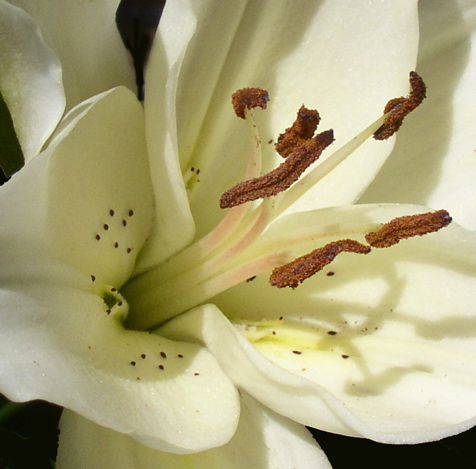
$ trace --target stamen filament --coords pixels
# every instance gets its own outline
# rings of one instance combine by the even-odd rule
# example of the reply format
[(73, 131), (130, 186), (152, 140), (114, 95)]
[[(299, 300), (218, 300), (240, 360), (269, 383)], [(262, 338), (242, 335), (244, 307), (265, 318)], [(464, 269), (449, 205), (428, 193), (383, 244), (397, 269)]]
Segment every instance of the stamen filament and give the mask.
[(268, 225), (272, 215), (270, 202), (266, 199), (252, 211), (248, 215), (242, 222), (242, 212), (249, 209), (243, 205), (235, 207), (231, 210), (217, 228), (201, 239), (173, 257), (154, 268), (154, 277), (161, 283), (177, 277), (201, 265), (211, 269), (217, 269), (231, 258), (236, 256), (252, 244), (261, 234)]
[(262, 163), (261, 140), (254, 117), (252, 109), (245, 109), (245, 119), (247, 124), (249, 135), (250, 157), (249, 155), (247, 168), (245, 174), (245, 179), (251, 179), (259, 176), (261, 172)]
[[(208, 265), (200, 266), (166, 282), (158, 284), (152, 288), (142, 288), (147, 285), (141, 285), (133, 290), (142, 292), (134, 298), (130, 302), (134, 304), (134, 313), (128, 317), (129, 322), (126, 326), (139, 330), (145, 330), (153, 328), (182, 312), (199, 305), (222, 292), (253, 276), (270, 270), (291, 260), (292, 256), (287, 252), (278, 252), (243, 262), (233, 267), (223, 268), (220, 272), (210, 270)], [(149, 285), (157, 280), (154, 275), (144, 279)]]
[[(251, 204), (242, 204), (231, 209), (215, 229), (177, 255), (172, 259), (165, 261), (164, 265), (168, 274), (168, 278), (176, 273), (180, 273), (197, 265), (208, 257), (226, 240), (233, 234), (237, 234), (236, 230), (240, 225), (249, 211)], [(243, 108), (243, 115), (247, 123), (249, 134), (249, 142), (250, 152), (245, 177), (247, 179), (258, 177), (261, 171), (262, 161), (261, 140), (259, 135), (254, 117), (252, 108)], [(249, 227), (249, 222), (244, 228)]]
[(376, 130), (381, 127), (387, 115), (383, 115), (371, 124), (365, 129), (313, 169), (285, 192), (281, 195), (281, 199), (277, 203), (274, 210), (274, 218), (281, 214), (293, 204), (316, 184), (331, 172), (373, 135)]

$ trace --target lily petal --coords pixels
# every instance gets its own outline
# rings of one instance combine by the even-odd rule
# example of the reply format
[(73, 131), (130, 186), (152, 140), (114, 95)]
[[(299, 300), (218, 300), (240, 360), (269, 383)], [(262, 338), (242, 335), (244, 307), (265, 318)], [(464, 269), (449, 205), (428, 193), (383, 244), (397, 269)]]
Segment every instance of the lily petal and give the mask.
[[(366, 256), (343, 255), (332, 264), (333, 276), (317, 275), (294, 291), (277, 290), (267, 285), (267, 278), (257, 278), (233, 288), (212, 300), (231, 321), (213, 305), (200, 307), (174, 320), (159, 331), (169, 338), (180, 337), (206, 345), (237, 385), (274, 410), (299, 422), (328, 431), (369, 438), (388, 443), (413, 443), (437, 439), (460, 432), (475, 424), (476, 378), (473, 326), (476, 240), (474, 234), (452, 224), (440, 233), (403, 241), (389, 249), (375, 250)], [(355, 218), (357, 214), (369, 220), (391, 218), (416, 209), (408, 206), (357, 207), (339, 210), (343, 220)], [(312, 217), (313, 212), (292, 215), (297, 218)]]
[(173, 342), (145, 332), (128, 331), (121, 325), (129, 305), (117, 290), (131, 273), (136, 256), (147, 236), (153, 216), (153, 201), (144, 136), (143, 110), (132, 92), (124, 88), (117, 88), (97, 98), (78, 119), (75, 126), (56, 140), (54, 145), (36, 157), (0, 189), (2, 197), (1, 217), (10, 222), (0, 228), (2, 275), (0, 279), (2, 322), (0, 349), (3, 361), (0, 377), (0, 388), (10, 399), (18, 401), (41, 398), (69, 408), (100, 424), (131, 435), (146, 444), (163, 450), (184, 452), (205, 449), (229, 441), (236, 427), (239, 410), (237, 392), (209, 352), (197, 345)]
[(473, 2), (444, 2), (420, 1), (419, 6), (420, 12), (421, 38), (418, 62), (418, 70), (428, 83), (428, 98), (414, 116), (410, 116), (400, 132), (395, 149), (377, 178), (362, 198), (362, 203), (381, 202), (403, 202), (418, 203), (436, 208), (445, 207), (458, 222), (470, 229), (476, 229), (476, 189), (474, 183), (476, 176), (476, 160), (474, 150), (476, 91), (474, 85), (476, 81), (476, 9)]
[(69, 468), (113, 467), (119, 469), (146, 469), (162, 468), (185, 469), (191, 467), (213, 469), (241, 469), (247, 467), (255, 469), (269, 469), (278, 467), (282, 469), (331, 469), (330, 464), (322, 451), (303, 427), (282, 417), (267, 409), (245, 394), (242, 398), (242, 409), (239, 427), (231, 441), (223, 446), (196, 454), (186, 455), (177, 455), (160, 452), (141, 445), (128, 437), (97, 425), (66, 410), (62, 416), (59, 451), (57, 462), (58, 469)]
[(4, 1), (0, 0), (0, 54), (2, 65), (0, 69), (0, 90), (10, 111), (18, 138), (26, 161), (30, 159), (38, 153), (56, 126), (63, 113), (65, 105), (65, 98), (62, 83), (62, 77), (61, 66), (56, 57), (44, 40), (38, 28), (32, 18), (22, 10)]
[[(118, 88), (104, 95), (98, 96), (76, 120), (75, 126), (62, 133), (46, 151), (37, 157), (40, 161), (30, 168), (25, 166), (25, 176), (16, 176), (1, 190), (7, 201), (3, 206), (4, 216), (10, 223), (2, 228), (5, 241), (14, 242), (20, 252), (35, 249), (39, 255), (48, 255), (76, 268), (87, 276), (94, 275), (100, 282), (120, 287), (130, 276), (137, 256), (149, 232), (153, 215), (153, 200), (145, 142), (143, 110), (132, 93), (124, 88)], [(29, 195), (24, 198), (22, 191)]]
[[(178, 130), (178, 144), (183, 172), (186, 177), (192, 167), (201, 174), (188, 182), (189, 196), (199, 235), (209, 231), (224, 216), (218, 205), (220, 195), (243, 178), (249, 150), (246, 126), (235, 117), (230, 102), (231, 94), (241, 87), (259, 86), (269, 91), (271, 98), (267, 112), (256, 111), (263, 147), (266, 171), (276, 166), (278, 158), (273, 147), (265, 142), (272, 141), (292, 123), (298, 110), (304, 102), (308, 108), (317, 108), (322, 116), (321, 128), (334, 128), (336, 135), (335, 148), (345, 143), (381, 115), (384, 105), (390, 98), (408, 94), (408, 72), (415, 67), (418, 31), (416, 2), (366, 4), (351, 2), (278, 2), (250, 1), (243, 10), (233, 2), (225, 2), (203, 18), (197, 17), (196, 33), (186, 53), (180, 72), (176, 98)], [(314, 208), (352, 202), (371, 181), (391, 151), (392, 144), (370, 141), (307, 195)], [(217, 37), (224, 50), (213, 55), (213, 62), (209, 58), (209, 48), (201, 46), (210, 42)], [(295, 204), (295, 210), (310, 209), (309, 203)], [(349, 182), (342, 186), (342, 178)], [(202, 96), (202, 85), (207, 80)]]
[(82, 101), (116, 86), (123, 85), (136, 92), (134, 72), (115, 24), (115, 14), (119, 0), (103, 0), (99, 2), (84, 0), (8, 0), (14, 5), (22, 9), (34, 18), (47, 42), (61, 62), (63, 70), (63, 80), (67, 102), (67, 111)]
[[(144, 103), (146, 118), (147, 148), (151, 156), (150, 161), (152, 181), (156, 198), (156, 214), (157, 222), (137, 271), (139, 273), (171, 256), (183, 248), (192, 240), (195, 233), (195, 224), (190, 210), (179, 164), (179, 151), (177, 143), (177, 118), (175, 106), (175, 98), (177, 91), (177, 76), (181, 69), (184, 55), (190, 40), (195, 34), (196, 24), (195, 9), (187, 0), (166, 3), (150, 55), (146, 78), (146, 98)], [(203, 9), (200, 5), (197, 10)]]

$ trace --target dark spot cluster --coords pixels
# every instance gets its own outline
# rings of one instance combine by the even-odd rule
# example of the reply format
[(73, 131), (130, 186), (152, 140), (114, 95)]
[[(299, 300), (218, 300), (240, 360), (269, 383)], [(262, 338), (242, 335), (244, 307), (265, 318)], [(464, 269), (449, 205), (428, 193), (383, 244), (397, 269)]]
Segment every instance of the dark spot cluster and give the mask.
[[(120, 231), (117, 231), (118, 227), (118, 222), (123, 229), (127, 227), (131, 217), (134, 215), (134, 211), (131, 209), (125, 210), (123, 217), (118, 217), (118, 213), (115, 209), (111, 208), (108, 212), (109, 219), (103, 222), (102, 225), (101, 230), (94, 235), (95, 239), (98, 241), (105, 241), (107, 238), (108, 242), (117, 232), (118, 236), (124, 236)], [(116, 249), (121, 249), (121, 244), (120, 239), (112, 239), (112, 246)], [(132, 253), (133, 248), (129, 246), (124, 247), (126, 253)], [(108, 235), (106, 238), (106, 233)]]
[[(155, 362), (154, 366), (159, 370), (165, 370), (165, 366), (163, 362), (159, 363)], [(158, 355), (159, 355), (160, 359), (163, 360), (167, 359), (168, 355), (165, 351), (160, 351)], [(140, 354), (141, 361), (143, 361), (147, 360), (150, 361), (150, 355), (149, 357), (144, 353)], [(130, 360), (129, 364), (134, 367), (139, 366), (138, 360)], [(184, 355), (179, 353), (175, 356), (178, 358), (184, 358)]]

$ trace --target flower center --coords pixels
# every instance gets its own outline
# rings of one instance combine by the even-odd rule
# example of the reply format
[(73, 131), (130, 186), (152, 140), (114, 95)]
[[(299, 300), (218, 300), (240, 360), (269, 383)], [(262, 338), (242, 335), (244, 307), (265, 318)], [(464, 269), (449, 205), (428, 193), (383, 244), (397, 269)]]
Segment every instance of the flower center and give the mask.
[(392, 99), (386, 106), (383, 115), (353, 139), (313, 169), (310, 168), (334, 140), (333, 129), (315, 134), (320, 118), (317, 111), (301, 107), (294, 123), (276, 140), (275, 149), (285, 160), (275, 169), (261, 176), (261, 143), (253, 117), (253, 109), (259, 107), (266, 109), (269, 97), (267, 91), (257, 88), (246, 88), (234, 93), (232, 100), (236, 115), (247, 121), (250, 132), (251, 151), (244, 181), (240, 182), (225, 192), (220, 199), (220, 207), (229, 210), (220, 224), (206, 236), (148, 273), (133, 280), (128, 286), (141, 293), (133, 303), (139, 314), (134, 314), (133, 326), (141, 329), (156, 326), (162, 322), (206, 301), (240, 282), (252, 279), (258, 274), (271, 271), (270, 284), (279, 288), (288, 287), (295, 288), (301, 283), (321, 270), (342, 253), (369, 254), (372, 249), (392, 246), (403, 239), (422, 235), (439, 230), (451, 222), (451, 218), (446, 211), (397, 218), (384, 225), (362, 221), (361, 226), (353, 228), (353, 232), (360, 235), (363, 240), (339, 239), (339, 233), (345, 232), (343, 228), (334, 232), (337, 239), (299, 258), (295, 251), (310, 241), (319, 244), (319, 239), (329, 238), (332, 234), (327, 226), (300, 226), (280, 232), (274, 236), (263, 236), (269, 229), (273, 230), (273, 221), (297, 200), (373, 135), (376, 140), (387, 139), (397, 131), (406, 115), (418, 106), (425, 97), (426, 88), (423, 80), (414, 72), (410, 72), (411, 91), (408, 97)]
[(129, 306), (127, 302), (124, 298), (116, 288), (108, 285), (102, 285), (99, 292), (99, 296), (102, 297), (104, 303), (105, 311), (108, 315), (114, 316), (121, 320), (123, 320), (127, 317)]

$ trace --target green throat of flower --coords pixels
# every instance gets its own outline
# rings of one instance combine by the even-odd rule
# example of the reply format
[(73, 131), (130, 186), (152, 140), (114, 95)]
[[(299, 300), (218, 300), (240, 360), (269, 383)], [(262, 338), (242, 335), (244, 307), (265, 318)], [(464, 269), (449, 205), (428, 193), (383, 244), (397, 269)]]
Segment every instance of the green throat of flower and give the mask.
[(319, 165), (310, 168), (335, 139), (333, 129), (315, 134), (320, 118), (318, 112), (302, 106), (299, 110), (295, 122), (278, 137), (275, 148), (284, 160), (277, 168), (265, 174), (261, 174), (261, 142), (253, 116), (253, 108), (266, 109), (269, 98), (267, 91), (257, 88), (246, 88), (238, 91), (231, 97), (236, 116), (247, 121), (251, 145), (251, 150), (244, 180), (225, 192), (220, 199), (221, 209), (230, 209), (219, 225), (207, 235), (152, 270), (130, 281), (125, 288), (125, 297), (131, 292), (134, 297), (134, 307), (130, 327), (148, 329), (192, 308), (207, 302), (218, 294), (242, 282), (253, 280), (257, 275), (272, 271), (269, 278), (271, 286), (279, 288), (295, 288), (329, 264), (341, 253), (369, 254), (374, 249), (391, 247), (404, 239), (437, 231), (451, 223), (451, 217), (445, 210), (396, 218), (382, 225), (363, 221), (354, 231), (361, 240), (339, 237), (339, 232), (335, 232), (335, 240), (301, 256), (296, 256), (296, 248), (311, 241), (319, 246), (319, 240), (330, 236), (319, 226), (300, 228), (264, 242), (262, 236), (275, 219), (372, 136), (378, 140), (388, 139), (399, 129), (404, 118), (422, 102), (426, 95), (426, 87), (422, 79), (414, 72), (410, 72), (410, 96), (393, 99), (387, 103), (382, 116)]

